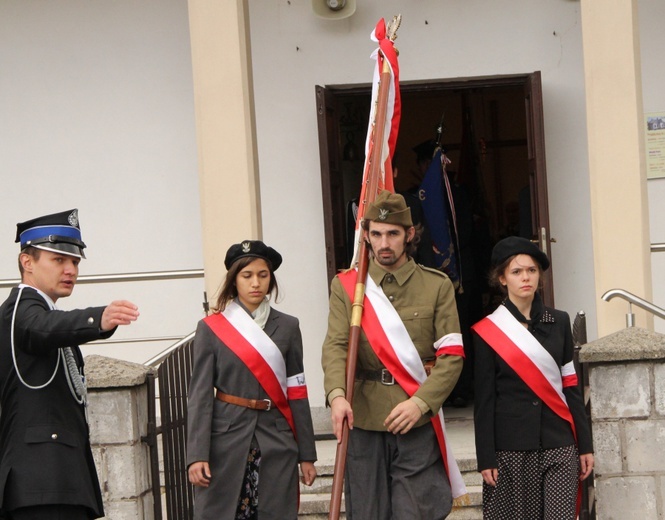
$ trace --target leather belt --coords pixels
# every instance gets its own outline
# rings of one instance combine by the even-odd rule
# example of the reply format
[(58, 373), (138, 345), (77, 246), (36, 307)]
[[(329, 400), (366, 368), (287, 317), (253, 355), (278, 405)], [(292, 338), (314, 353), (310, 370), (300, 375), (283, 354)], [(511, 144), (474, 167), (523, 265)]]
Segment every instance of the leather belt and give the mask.
[[(355, 377), (356, 380), (377, 381), (387, 386), (391, 386), (395, 384), (394, 376), (385, 368), (378, 370), (357, 369)], [(424, 361), (424, 366), (427, 376), (429, 376), (432, 368), (435, 364), (435, 360)]]
[(256, 410), (269, 411), (272, 407), (272, 401), (269, 399), (249, 399), (226, 394), (218, 390), (216, 393), (216, 398), (223, 402), (245, 407)]
[(379, 370), (375, 370), (357, 369), (355, 377), (356, 380), (375, 381), (379, 381), (384, 385), (391, 386), (395, 384), (395, 380), (393, 376), (387, 369), (384, 368)]

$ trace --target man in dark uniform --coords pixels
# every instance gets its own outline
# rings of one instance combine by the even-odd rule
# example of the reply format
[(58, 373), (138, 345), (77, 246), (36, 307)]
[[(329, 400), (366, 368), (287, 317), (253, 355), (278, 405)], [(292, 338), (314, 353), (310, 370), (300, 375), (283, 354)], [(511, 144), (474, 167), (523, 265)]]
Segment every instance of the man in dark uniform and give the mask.
[(79, 263), (84, 256), (77, 209), (37, 218), (17, 225), (16, 241), (20, 242), (19, 267), (22, 283), (13, 289), (0, 308), (0, 508), (6, 520), (87, 520), (104, 516), (101, 493), (89, 441), (89, 433), (85, 409), (87, 397), (83, 372), (83, 358), (77, 344), (112, 336), (118, 325), (127, 325), (136, 320), (139, 314), (136, 306), (129, 301), (115, 301), (107, 306), (68, 311), (56, 310), (55, 301), (71, 294), (78, 277)]
[[(372, 252), (368, 271), (365, 307), (359, 344), (354, 398), (352, 405), (346, 400), (345, 375), (348, 339), (352, 310), (350, 278), (356, 277), (354, 270), (339, 274), (332, 281), (327, 335), (323, 345), (322, 360), (327, 400), (330, 405), (333, 430), (339, 441), (345, 419), (350, 427), (345, 496), (347, 518), (354, 520), (382, 520), (406, 518), (441, 520), (451, 511), (453, 499), (465, 493), (461, 477), (448, 447), (447, 476), (442, 456), (446, 439), (437, 440), (443, 421), (441, 406), (454, 386), (461, 371), (463, 350), (453, 286), (445, 273), (417, 265), (409, 252), (415, 233), (411, 213), (401, 195), (383, 191), (368, 208), (363, 221), (364, 236)], [(428, 378), (424, 365), (433, 364)]]
[(417, 170), (411, 172), (412, 185), (408, 188), (397, 192), (404, 197), (405, 201), (411, 212), (411, 216), (416, 233), (416, 240), (414, 240), (416, 247), (413, 256), (415, 262), (426, 267), (436, 267), (436, 262), (433, 250), (433, 242), (430, 227), (426, 221), (424, 212), (419, 194), (420, 186), (432, 160), (437, 146), (436, 141), (429, 139), (415, 146), (411, 149), (416, 153), (416, 162)]

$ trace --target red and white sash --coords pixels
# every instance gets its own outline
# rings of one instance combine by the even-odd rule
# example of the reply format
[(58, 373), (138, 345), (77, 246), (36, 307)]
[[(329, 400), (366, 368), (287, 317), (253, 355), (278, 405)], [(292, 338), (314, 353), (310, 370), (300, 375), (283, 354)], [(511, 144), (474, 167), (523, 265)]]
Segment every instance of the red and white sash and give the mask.
[(495, 312), (475, 324), (472, 328), (518, 375), (541, 400), (558, 415), (569, 423), (576, 438), (576, 432), (574, 422), (562, 388), (577, 384), (577, 377), (572, 362), (568, 363), (563, 367), (559, 367), (555, 360), (537, 340), (512, 314), (505, 306), (500, 305)]
[[(371, 347), (377, 356), (389, 371), (400, 386), (409, 396), (413, 396), (427, 377), (421, 358), (399, 315), (380, 287), (379, 288), (368, 275), (366, 285), (364, 307), (361, 325)], [(448, 446), (443, 413), (441, 409), (431, 419), (451, 486), (453, 498), (459, 497), (467, 493), (459, 468), (451, 450)], [(348, 271), (337, 275), (352, 302), (356, 275), (355, 271)], [(455, 354), (454, 341), (440, 341), (439, 347), (433, 346), (437, 354), (444, 353)], [(461, 345), (461, 335), (453, 334), (449, 336), (459, 336), (459, 345)], [(444, 352), (449, 345), (451, 352)]]
[(285, 417), (295, 435), (296, 431), (292, 413), (287, 400), (306, 398), (307, 394), (304, 373), (298, 374), (287, 378), (286, 366), (284, 358), (280, 350), (268, 335), (257, 325), (249, 314), (235, 302), (231, 302), (222, 313), (213, 314), (203, 319), (224, 345), (237, 355), (257, 379), (273, 403)]

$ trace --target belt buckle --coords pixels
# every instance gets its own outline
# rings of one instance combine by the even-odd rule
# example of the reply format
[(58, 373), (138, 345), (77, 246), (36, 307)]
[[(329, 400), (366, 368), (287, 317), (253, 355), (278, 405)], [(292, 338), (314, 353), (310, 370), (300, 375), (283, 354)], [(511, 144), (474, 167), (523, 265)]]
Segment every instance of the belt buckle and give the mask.
[(394, 377), (387, 369), (383, 368), (382, 370), (381, 368), (381, 377), (380, 381), (383, 385), (390, 386), (394, 385), (395, 381)]
[(272, 401), (269, 399), (263, 399), (263, 400), (267, 405), (267, 409), (266, 407), (265, 411), (270, 411), (272, 406)]

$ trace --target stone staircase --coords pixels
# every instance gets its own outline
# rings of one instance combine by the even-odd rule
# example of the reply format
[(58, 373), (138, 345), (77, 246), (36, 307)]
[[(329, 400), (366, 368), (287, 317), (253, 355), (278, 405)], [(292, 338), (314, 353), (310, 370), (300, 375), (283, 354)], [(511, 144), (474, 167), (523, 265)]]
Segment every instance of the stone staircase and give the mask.
[[(470, 500), (470, 505), (457, 508), (448, 516), (448, 520), (482, 520), (482, 478), (476, 470), (475, 452), (473, 430), (473, 422), (470, 416), (470, 410), (452, 411), (449, 418), (448, 409), (445, 409), (447, 435), (466, 484)], [(317, 441), (317, 452), (320, 460), (316, 463), (318, 475), (313, 487), (301, 486), (300, 506), (299, 519), (306, 520), (328, 520), (328, 515), (333, 474), (336, 445), (334, 440)], [(343, 512), (339, 519), (346, 518)], [(344, 510), (344, 505), (342, 500), (342, 513)]]

